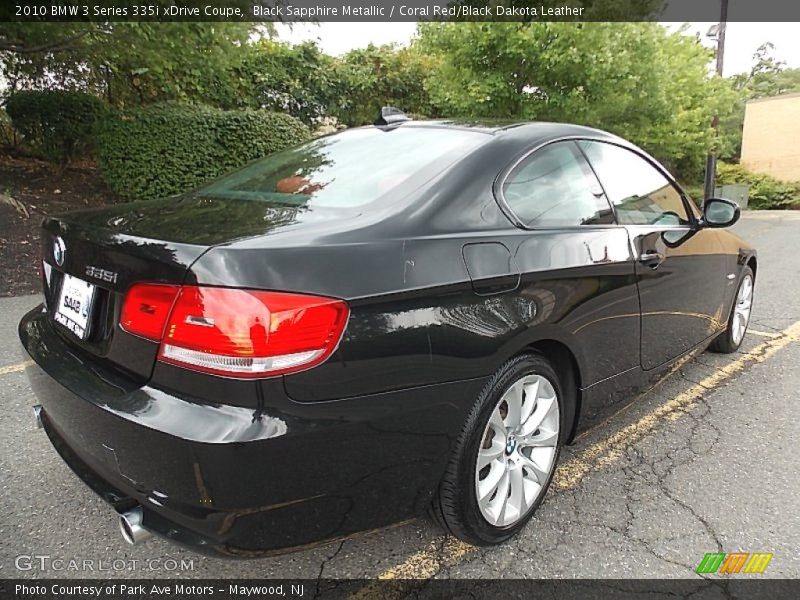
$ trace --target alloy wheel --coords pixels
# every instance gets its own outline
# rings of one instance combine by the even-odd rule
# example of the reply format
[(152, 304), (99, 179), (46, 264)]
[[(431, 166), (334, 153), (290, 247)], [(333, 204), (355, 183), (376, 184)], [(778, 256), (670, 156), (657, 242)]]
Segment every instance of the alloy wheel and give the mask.
[(744, 336), (749, 322), (752, 305), (753, 295), (753, 277), (748, 273), (744, 277), (740, 285), (737, 295), (731, 327), (731, 335), (733, 343), (737, 345), (740, 344)]
[(537, 374), (529, 374), (518, 379), (508, 388), (494, 408), (484, 431), (475, 469), (475, 489), (481, 516), (492, 525), (502, 527), (512, 526), (525, 516), (544, 492), (554, 466), (559, 437), (560, 418), (558, 397), (554, 386), (547, 378)]

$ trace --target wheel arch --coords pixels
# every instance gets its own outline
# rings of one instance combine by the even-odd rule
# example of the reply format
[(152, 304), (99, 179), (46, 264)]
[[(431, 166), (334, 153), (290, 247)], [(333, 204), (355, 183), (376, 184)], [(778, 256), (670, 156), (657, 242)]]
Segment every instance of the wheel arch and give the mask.
[(557, 373), (562, 379), (561, 383), (566, 395), (567, 422), (568, 432), (564, 442), (568, 444), (572, 442), (575, 436), (580, 414), (582, 395), (581, 391), (582, 383), (580, 366), (577, 357), (570, 347), (562, 341), (548, 338), (537, 340), (529, 344), (525, 350), (539, 353), (553, 362)]
[(755, 255), (751, 255), (747, 260), (745, 264), (750, 267), (753, 273), (753, 279), (755, 280), (756, 279), (757, 271), (757, 259)]

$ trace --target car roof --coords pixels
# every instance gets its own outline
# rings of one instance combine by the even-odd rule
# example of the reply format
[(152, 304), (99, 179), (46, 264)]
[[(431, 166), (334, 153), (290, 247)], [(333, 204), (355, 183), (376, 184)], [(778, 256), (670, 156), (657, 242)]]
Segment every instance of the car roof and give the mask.
[(501, 131), (524, 125), (525, 123), (511, 120), (497, 119), (444, 119), (440, 120), (409, 120), (393, 125), (398, 127), (427, 128), (457, 129), (462, 130), (464, 129), (477, 131), (489, 134), (494, 134)]
[(390, 127), (434, 128), (468, 130), (476, 131), (494, 136), (500, 136), (533, 142), (538, 141), (545, 142), (549, 140), (570, 137), (583, 137), (622, 140), (614, 135), (602, 130), (585, 126), (567, 123), (539, 121), (529, 122), (522, 122), (507, 120), (468, 120), (453, 119), (449, 120), (423, 120), (417, 121), (409, 120)]

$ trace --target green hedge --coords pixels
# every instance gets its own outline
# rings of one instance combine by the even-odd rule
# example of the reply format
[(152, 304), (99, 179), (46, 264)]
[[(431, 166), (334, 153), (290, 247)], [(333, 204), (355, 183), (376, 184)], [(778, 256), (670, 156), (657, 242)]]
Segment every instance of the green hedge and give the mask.
[(23, 136), (25, 144), (29, 146), (34, 153), (47, 160), (59, 162), (66, 162), (91, 152), (97, 124), (103, 120), (108, 111), (106, 104), (101, 100), (89, 94), (73, 91), (49, 90), (45, 91), (19, 91), (12, 94), (7, 100), (6, 111), (12, 122), (15, 129)]
[(17, 134), (6, 111), (0, 108), (0, 146), (13, 147), (17, 145)]
[(114, 116), (105, 121), (98, 134), (98, 159), (106, 180), (115, 192), (128, 199), (150, 199), (178, 194), (194, 188), (206, 181), (239, 167), (253, 160), (308, 139), (309, 131), (300, 121), (288, 115), (257, 110), (227, 111), (199, 106), (158, 105)]
[(800, 182), (784, 182), (767, 175), (750, 172), (740, 165), (729, 164), (720, 162), (717, 166), (717, 185), (738, 184), (745, 184), (749, 186), (749, 196), (748, 207), (754, 209), (786, 209), (800, 206)]

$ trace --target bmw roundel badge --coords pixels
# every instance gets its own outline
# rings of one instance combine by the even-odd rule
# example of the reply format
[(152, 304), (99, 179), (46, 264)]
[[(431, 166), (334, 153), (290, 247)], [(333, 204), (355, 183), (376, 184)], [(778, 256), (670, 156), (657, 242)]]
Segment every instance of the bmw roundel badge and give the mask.
[(53, 254), (55, 262), (59, 266), (63, 266), (65, 258), (66, 250), (65, 242), (60, 236), (56, 236), (53, 247)]

